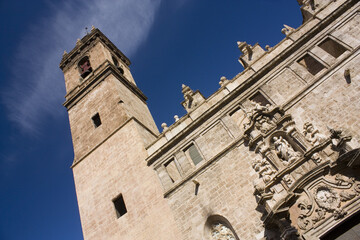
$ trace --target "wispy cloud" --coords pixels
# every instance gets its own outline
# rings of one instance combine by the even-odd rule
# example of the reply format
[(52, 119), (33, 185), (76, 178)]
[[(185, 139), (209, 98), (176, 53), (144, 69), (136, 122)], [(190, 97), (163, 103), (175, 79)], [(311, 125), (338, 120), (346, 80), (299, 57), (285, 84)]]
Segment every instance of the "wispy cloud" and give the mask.
[(85, 33), (84, 28), (93, 25), (97, 27), (103, 32), (126, 54), (130, 57), (146, 38), (161, 0), (75, 0), (68, 0), (58, 5), (50, 6), (50, 17), (43, 18), (40, 23), (34, 23), (20, 41), (17, 52), (13, 58), (13, 64), (11, 84), (3, 93), (3, 102), (7, 106), (9, 119), (17, 124), (21, 129), (27, 132), (37, 132), (42, 121), (47, 118), (57, 116), (61, 113), (60, 105), (63, 101), (65, 92), (62, 72), (57, 68), (64, 50), (70, 51), (74, 46), (77, 38), (81, 38)]

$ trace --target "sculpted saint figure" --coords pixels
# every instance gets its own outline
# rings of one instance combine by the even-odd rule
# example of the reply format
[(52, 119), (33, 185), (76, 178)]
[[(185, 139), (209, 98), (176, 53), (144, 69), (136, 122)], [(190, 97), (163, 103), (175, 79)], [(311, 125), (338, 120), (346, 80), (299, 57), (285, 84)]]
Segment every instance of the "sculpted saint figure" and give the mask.
[(292, 146), (288, 143), (289, 142), (281, 137), (283, 136), (278, 136), (280, 137), (273, 137), (273, 138), (275, 149), (276, 152), (279, 157), (279, 158), (288, 163), (291, 163), (301, 157), (301, 153), (294, 150)]
[(270, 165), (266, 159), (256, 158), (255, 158), (252, 164), (252, 166), (255, 171), (259, 173), (259, 176), (263, 179), (265, 183), (269, 182), (272, 178), (272, 174), (273, 176), (276, 172)]
[(306, 140), (313, 146), (319, 145), (322, 142), (326, 140), (326, 136), (322, 134), (320, 134), (318, 130), (314, 128), (312, 123), (306, 122), (303, 127), (303, 132)]

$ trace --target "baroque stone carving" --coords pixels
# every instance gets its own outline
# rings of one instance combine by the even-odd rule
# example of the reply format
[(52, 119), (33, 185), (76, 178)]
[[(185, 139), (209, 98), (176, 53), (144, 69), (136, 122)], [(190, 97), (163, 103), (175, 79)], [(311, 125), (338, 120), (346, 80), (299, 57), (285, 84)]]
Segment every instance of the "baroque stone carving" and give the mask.
[(293, 182), (293, 181), (289, 174), (285, 174), (287, 175), (284, 175), (283, 179), (287, 186), (290, 186)]
[(268, 105), (264, 106), (259, 103), (252, 100), (250, 101), (251, 107), (247, 110), (246, 114), (250, 121), (246, 124), (244, 124), (244, 129), (247, 129), (253, 122), (255, 127), (255, 128), (261, 132), (261, 133), (265, 133), (277, 126), (276, 125), (275, 122), (268, 116), (262, 113), (265, 113), (271, 111), (270, 107), (272, 106), (268, 104)]
[(235, 236), (231, 229), (225, 225), (221, 223), (213, 223), (211, 229), (211, 235), (213, 240), (236, 240)]
[(349, 136), (345, 136), (342, 131), (343, 130), (338, 130), (330, 128), (328, 128), (331, 134), (330, 139), (331, 137), (332, 145), (332, 149), (339, 152), (341, 154), (345, 152), (346, 150), (346, 142), (350, 141), (351, 139), (351, 137)]
[(339, 207), (340, 205), (340, 198), (339, 196), (334, 190), (327, 186), (323, 185), (321, 185), (314, 190), (314, 196), (315, 200), (319, 206), (320, 207), (327, 210), (328, 211), (333, 211)]
[(298, 226), (302, 230), (308, 230), (312, 228), (316, 223), (325, 218), (326, 214), (331, 213), (335, 220), (339, 219), (344, 217), (347, 213), (341, 206), (341, 202), (346, 202), (354, 198), (360, 194), (359, 182), (354, 178), (345, 176), (341, 174), (337, 174), (335, 177), (335, 181), (334, 185), (338, 185), (340, 187), (336, 192), (336, 189), (325, 184), (321, 184), (314, 188), (312, 192), (313, 198), (318, 206), (316, 206), (312, 203), (310, 203), (306, 200), (301, 200), (297, 206), (300, 212), (297, 222)]
[(312, 160), (317, 163), (321, 163), (322, 161), (322, 159), (319, 153), (315, 152), (317, 153), (314, 153), (311, 157)]
[(275, 151), (280, 159), (282, 160), (285, 165), (287, 165), (295, 161), (301, 157), (301, 153), (294, 150), (292, 146), (289, 144), (287, 140), (286, 140), (281, 136), (277, 137), (273, 137), (274, 144), (275, 148)]
[(251, 106), (247, 112), (248, 117), (251, 118), (257, 113), (259, 113), (266, 112), (270, 110), (270, 105), (268, 105), (264, 106), (259, 103), (252, 100), (250, 100), (250, 102)]
[(276, 126), (276, 124), (267, 116), (259, 116), (256, 120), (255, 124), (255, 128), (261, 132), (264, 133), (268, 132), (270, 130)]
[(305, 230), (309, 229), (313, 226), (313, 222), (308, 217), (311, 211), (312, 207), (312, 205), (308, 203), (307, 199), (302, 201), (300, 201), (300, 203), (298, 205), (299, 211), (300, 209), (300, 214), (298, 218), (298, 225), (300, 229)]
[(326, 140), (326, 136), (322, 134), (321, 135), (317, 129), (314, 129), (314, 127), (312, 123), (306, 122), (303, 127), (303, 133), (305, 137), (306, 140), (313, 146), (319, 145), (321, 143)]
[(272, 178), (273, 176), (276, 172), (265, 158), (261, 159), (262, 158), (259, 157), (255, 158), (252, 164), (253, 169), (257, 172), (258, 172), (260, 178), (262, 178), (265, 183), (269, 182)]

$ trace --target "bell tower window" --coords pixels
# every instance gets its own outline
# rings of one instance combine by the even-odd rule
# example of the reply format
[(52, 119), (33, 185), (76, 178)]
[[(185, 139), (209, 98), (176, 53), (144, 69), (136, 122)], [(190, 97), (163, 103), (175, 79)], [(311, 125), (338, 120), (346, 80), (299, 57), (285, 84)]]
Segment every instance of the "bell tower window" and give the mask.
[(92, 71), (92, 70), (89, 59), (86, 55), (85, 57), (84, 57), (79, 61), (78, 65), (80, 74), (82, 78), (84, 78), (89, 75)]
[(95, 128), (99, 127), (101, 125), (101, 121), (99, 113), (96, 113), (92, 118), (93, 123)]

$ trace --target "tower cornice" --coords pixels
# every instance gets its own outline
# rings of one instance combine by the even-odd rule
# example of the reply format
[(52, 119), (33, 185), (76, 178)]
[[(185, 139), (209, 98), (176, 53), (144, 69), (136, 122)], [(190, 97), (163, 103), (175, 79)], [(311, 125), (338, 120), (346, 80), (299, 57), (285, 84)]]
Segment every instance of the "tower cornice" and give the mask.
[[(94, 70), (95, 74), (86, 79), (82, 84), (75, 88), (65, 96), (66, 100), (62, 105), (69, 110), (90, 91), (98, 84), (102, 81), (108, 76), (112, 74), (120, 81), (131, 91), (137, 96), (145, 103), (146, 103), (147, 98), (138, 87), (134, 84), (125, 79), (122, 74), (121, 75), (116, 67), (108, 61)], [(96, 71), (100, 70), (100, 72)]]
[(65, 52), (60, 63), (59, 67), (63, 70), (68, 66), (71, 65), (78, 55), (80, 55), (85, 51), (87, 50), (87, 46), (94, 42), (98, 39), (102, 42), (111, 50), (128, 66), (131, 64), (130, 60), (97, 28), (93, 28), (90, 33), (89, 33), (82, 38), (83, 39), (78, 39), (75, 48), (74, 48), (68, 53)]

